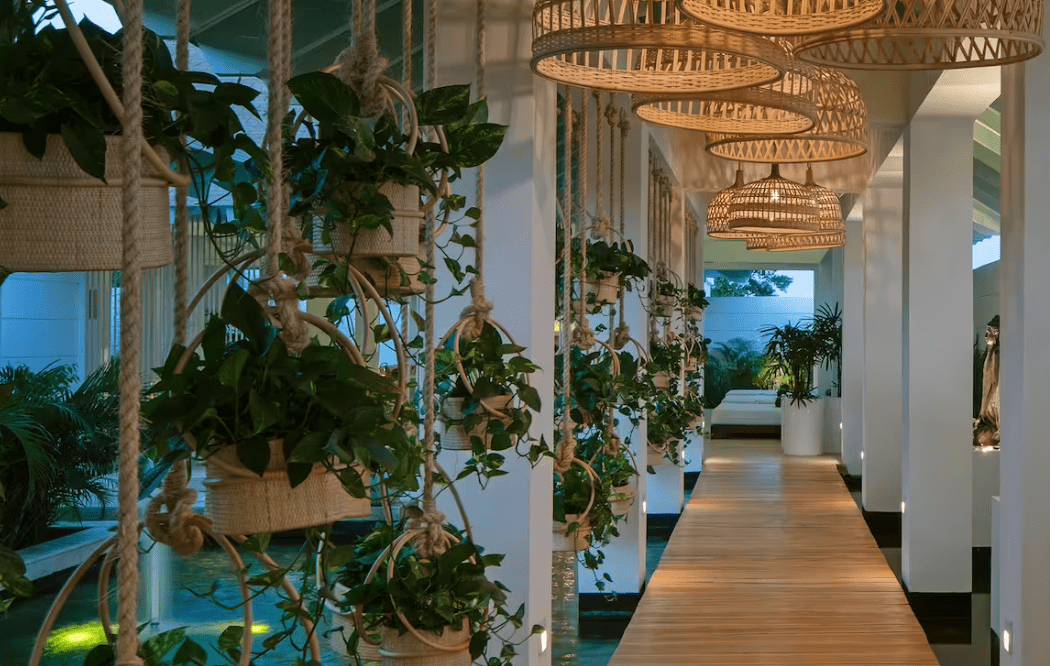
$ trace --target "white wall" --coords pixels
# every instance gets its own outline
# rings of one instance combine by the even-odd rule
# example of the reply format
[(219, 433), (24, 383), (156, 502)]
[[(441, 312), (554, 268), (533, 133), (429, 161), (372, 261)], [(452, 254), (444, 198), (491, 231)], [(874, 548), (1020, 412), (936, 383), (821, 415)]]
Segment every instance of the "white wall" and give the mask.
[(85, 278), (83, 273), (23, 273), (10, 276), (0, 289), (0, 364), (24, 364), (37, 371), (51, 363), (74, 364), (82, 371), (84, 364)]
[(797, 323), (801, 319), (813, 315), (813, 298), (775, 297), (715, 297), (710, 299), (710, 305), (704, 313), (705, 336), (712, 340), (712, 346), (738, 337), (755, 341), (757, 349), (761, 350), (765, 344), (765, 337), (761, 333), (761, 329), (770, 326), (781, 326), (789, 322)]

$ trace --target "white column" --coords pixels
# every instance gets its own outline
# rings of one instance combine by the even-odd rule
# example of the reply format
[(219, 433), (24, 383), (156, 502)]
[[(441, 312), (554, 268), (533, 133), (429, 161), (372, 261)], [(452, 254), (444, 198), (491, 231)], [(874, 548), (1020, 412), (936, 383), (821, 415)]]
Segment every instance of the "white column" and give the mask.
[(847, 218), (846, 244), (843, 253), (843, 358), (842, 381), (842, 447), (841, 460), (851, 475), (860, 475), (862, 470), (864, 389), (864, 334), (864, 236), (862, 215), (863, 203), (859, 201)]
[[(646, 426), (644, 418), (638, 428), (634, 428), (626, 417), (617, 414), (618, 430), (624, 444), (634, 456), (638, 473), (635, 503), (626, 519), (618, 525), (619, 536), (602, 549), (606, 559), (601, 571), (610, 573), (612, 583), (607, 582), (605, 592), (640, 593), (644, 585), (646, 566), (646, 514), (642, 507), (646, 501), (649, 476), (646, 471)], [(625, 236), (634, 243), (635, 252), (643, 257), (648, 240), (645, 216), (648, 206), (648, 156), (649, 132), (646, 125), (632, 118), (625, 151)], [(626, 293), (625, 321), (634, 337), (645, 345), (647, 318), (637, 290)], [(581, 567), (579, 573), (580, 592), (595, 592), (591, 572)], [(637, 357), (638, 351), (632, 343), (624, 348)], [(618, 210), (612, 217), (614, 228), (619, 228)]]
[[(704, 289), (704, 241), (706, 237), (706, 211), (712, 197), (712, 193), (704, 193), (695, 196), (693, 203), (696, 204), (698, 228), (696, 234), (696, 243), (694, 247), (687, 248), (687, 252), (694, 253), (693, 265), (694, 271), (691, 275), (687, 275), (687, 282), (692, 282), (697, 289)], [(704, 436), (695, 432), (689, 435), (687, 442), (685, 472), (701, 472), (705, 443)], [(698, 325), (699, 337), (704, 338), (705, 322), (704, 317), (701, 317)], [(701, 383), (701, 396), (703, 396), (703, 384)], [(701, 364), (700, 369), (704, 369)]]
[(972, 458), (971, 429), (972, 387), (972, 295), (973, 117), (940, 117), (925, 115), (921, 109), (905, 132), (904, 395), (902, 490), (905, 508), (902, 520), (902, 569), (904, 582), (910, 592), (970, 592), (972, 584)]
[[(552, 443), (554, 282), (555, 262), (556, 88), (530, 72), (532, 7), (513, 0), (490, 0), (487, 15), (487, 90), (491, 121), (510, 126), (500, 152), (486, 166), (486, 246), (485, 279), (488, 297), (496, 306), (491, 316), (508, 329), (517, 343), (527, 347), (526, 355), (543, 369), (531, 377), (542, 399), (542, 412), (534, 417), (531, 434)], [(487, 552), (507, 554), (502, 566), (492, 572), (492, 577), (510, 588), (509, 609), (525, 603), (524, 629), (516, 634), (520, 640), (532, 625), (551, 626), (551, 579), (552, 467), (549, 459), (532, 468), (527, 460), (508, 455), (504, 468), (509, 474), (492, 480), (483, 491), (472, 478), (458, 482), (477, 541)], [(478, 32), (475, 23), (476, 3), (471, 0), (445, 0), (439, 4), (437, 56), (438, 84), (474, 83), (475, 44)], [(550, 663), (550, 648), (543, 652), (539, 635), (519, 647), (515, 665), (544, 666)], [(439, 334), (456, 319), (464, 303), (462, 299), (439, 306)], [(448, 472), (466, 456), (450, 453), (441, 460)], [(456, 523), (458, 514), (446, 492), (442, 509)], [(472, 196), (473, 179), (468, 174), (459, 190)]]
[(1046, 518), (1050, 510), (1050, 486), (1046, 478), (1050, 465), (1050, 447), (1047, 442), (1050, 431), (1050, 352), (1047, 343), (1050, 321), (1050, 226), (1046, 218), (1050, 205), (1050, 190), (1045, 179), (1050, 172), (1050, 116), (1045, 112), (1050, 102), (1050, 56), (1046, 52), (1022, 66), (1003, 67), (1002, 90), (1003, 164), (1002, 183), (1001, 340), (1001, 499), (999, 559), (1001, 569), (999, 625), (1002, 632), (1012, 625), (1011, 655), (1001, 639), (1001, 663), (1005, 666), (1046, 664), (1050, 650), (1050, 547)]
[(873, 180), (864, 196), (865, 336), (863, 433), (863, 505), (865, 510), (876, 512), (900, 512), (901, 495), (902, 429), (902, 267), (903, 245), (902, 225), (903, 205), (901, 170), (892, 163), (885, 165)]

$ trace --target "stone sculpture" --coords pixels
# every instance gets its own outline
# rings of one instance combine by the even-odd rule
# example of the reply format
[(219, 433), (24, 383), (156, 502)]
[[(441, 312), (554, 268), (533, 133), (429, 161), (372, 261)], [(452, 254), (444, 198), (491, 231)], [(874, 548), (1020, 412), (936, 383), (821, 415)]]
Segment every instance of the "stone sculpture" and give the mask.
[(983, 382), (981, 408), (973, 426), (973, 446), (990, 446), (998, 448), (1000, 444), (999, 419), (1000, 409), (1000, 380), (999, 376), (1000, 358), (999, 335), (999, 318), (997, 315), (986, 328), (986, 352), (983, 373)]

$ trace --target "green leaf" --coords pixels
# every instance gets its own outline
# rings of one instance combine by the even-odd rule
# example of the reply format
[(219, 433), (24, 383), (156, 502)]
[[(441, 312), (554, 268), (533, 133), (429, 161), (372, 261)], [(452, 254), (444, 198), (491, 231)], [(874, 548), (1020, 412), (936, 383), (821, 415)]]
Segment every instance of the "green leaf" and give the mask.
[(185, 639), (185, 627), (164, 631), (142, 642), (139, 649), (139, 654), (143, 659), (146, 666), (159, 666), (165, 656)]
[(244, 633), (244, 627), (239, 625), (230, 625), (220, 635), (218, 639), (218, 645), (221, 650), (236, 650), (241, 647)]
[(294, 488), (298, 486), (306, 480), (313, 471), (313, 464), (294, 462), (287, 463), (287, 471), (290, 486)]
[(61, 133), (64, 143), (79, 166), (89, 175), (105, 182), (106, 148), (105, 138), (99, 130), (87, 124), (79, 124), (75, 125), (67, 123), (61, 126)]
[(242, 545), (247, 551), (260, 554), (265, 553), (270, 541), (271, 535), (267, 534), (259, 534), (248, 537)]
[(84, 658), (83, 666), (113, 666), (116, 662), (116, 655), (113, 646), (105, 644), (94, 646)]
[(236, 386), (239, 380), (244, 367), (250, 356), (249, 349), (239, 349), (231, 356), (227, 357), (219, 369), (218, 376), (220, 383), (225, 386)]
[(207, 660), (207, 654), (203, 647), (198, 644), (191, 639), (187, 638), (179, 648), (174, 656), (172, 660), (172, 666), (180, 666), (184, 664), (194, 664), (197, 666), (206, 666)]
[(324, 459), (325, 455), (325, 445), (328, 439), (327, 434), (322, 432), (311, 432), (302, 437), (290, 453), (288, 457), (288, 462), (307, 463), (311, 465)]
[(302, 105), (306, 112), (322, 123), (335, 123), (346, 118), (360, 115), (360, 103), (354, 90), (335, 76), (325, 72), (317, 71), (297, 76), (288, 81), (288, 87)]
[(222, 319), (242, 332), (251, 343), (257, 354), (262, 354), (269, 342), (270, 336), (270, 330), (269, 321), (264, 311), (259, 303), (234, 281), (228, 288), (224, 297), (220, 312)]
[(463, 119), (468, 113), (470, 106), (470, 85), (451, 85), (437, 88), (420, 93), (416, 99), (416, 106), (419, 125), (448, 125)]
[(238, 441), (236, 445), (236, 451), (238, 458), (243, 465), (260, 476), (263, 476), (270, 462), (270, 453), (268, 442), (263, 438), (252, 438), (250, 439)]

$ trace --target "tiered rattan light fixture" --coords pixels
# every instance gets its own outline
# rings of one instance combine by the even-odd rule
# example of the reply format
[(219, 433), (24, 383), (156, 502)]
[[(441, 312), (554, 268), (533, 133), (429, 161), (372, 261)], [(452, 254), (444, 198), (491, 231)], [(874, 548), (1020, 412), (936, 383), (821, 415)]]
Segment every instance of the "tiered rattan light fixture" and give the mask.
[(791, 135), (735, 134), (708, 133), (707, 150), (715, 156), (740, 161), (766, 163), (808, 163), (846, 159), (863, 155), (869, 148), (869, 130), (867, 110), (858, 85), (844, 74), (831, 68), (817, 66), (814, 71), (817, 83), (816, 96), (819, 112), (817, 124), (809, 131)]
[(680, 0), (681, 8), (685, 13), (702, 22), (738, 31), (766, 35), (798, 35), (819, 34), (834, 30), (842, 30), (867, 22), (880, 14), (885, 6), (884, 0), (747, 0)]
[(727, 225), (729, 229), (743, 232), (773, 234), (812, 234), (821, 230), (818, 220), (819, 210), (813, 194), (807, 187), (781, 177), (778, 164), (772, 164), (771, 176), (746, 185), (735, 192), (729, 205)]
[(539, 75), (560, 83), (599, 90), (634, 93), (683, 94), (729, 90), (772, 83), (782, 76), (787, 55), (783, 47), (767, 39), (706, 26), (687, 19), (672, 0), (537, 0), (533, 13), (533, 70)]
[(729, 207), (735, 194), (745, 186), (743, 170), (738, 168), (736, 174), (736, 179), (733, 185), (717, 193), (712, 199), (708, 206), (707, 223), (707, 232), (709, 236), (720, 239), (737, 240), (743, 240), (766, 235), (754, 232), (737, 231), (729, 228)]
[(813, 128), (819, 116), (814, 67), (793, 57), (786, 59), (784, 77), (779, 81), (761, 86), (728, 91), (671, 96), (666, 95), (636, 94), (633, 98), (634, 113), (642, 120), (664, 126), (709, 132), (735, 134), (739, 133), (760, 134), (795, 134)]
[[(798, 49), (800, 56), (813, 62), (859, 69), (945, 69), (1001, 65), (1023, 61), (1041, 53), (1045, 45), (1042, 36), (1045, 17), (1044, 0), (953, 0), (955, 1), (889, 2), (877, 20), (865, 26), (818, 35), (804, 39)], [(683, 0), (683, 7), (691, 3)]]
[(820, 229), (819, 233), (805, 234), (764, 234), (760, 237), (746, 238), (748, 249), (754, 251), (766, 251), (777, 252), (828, 249), (843, 246), (845, 242), (845, 224), (842, 218), (841, 205), (837, 196), (833, 191), (814, 183), (812, 168), (808, 168), (805, 186), (814, 198), (818, 208), (818, 215), (817, 219)]

